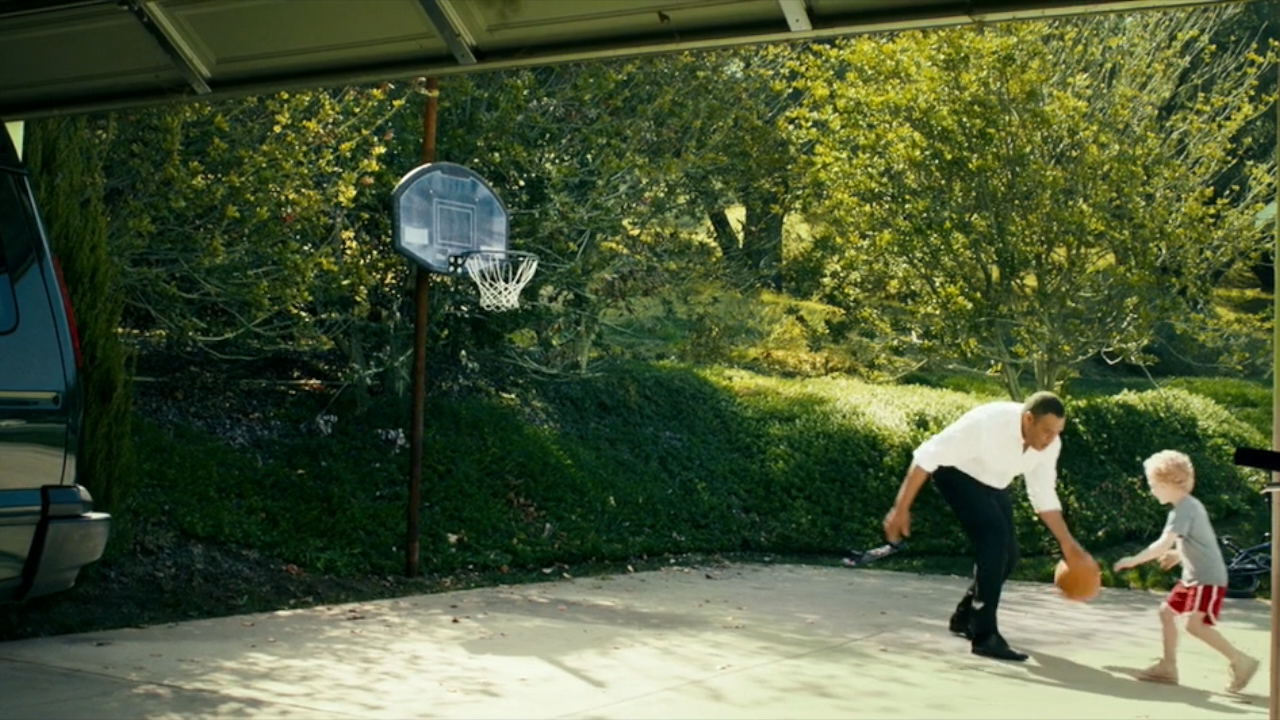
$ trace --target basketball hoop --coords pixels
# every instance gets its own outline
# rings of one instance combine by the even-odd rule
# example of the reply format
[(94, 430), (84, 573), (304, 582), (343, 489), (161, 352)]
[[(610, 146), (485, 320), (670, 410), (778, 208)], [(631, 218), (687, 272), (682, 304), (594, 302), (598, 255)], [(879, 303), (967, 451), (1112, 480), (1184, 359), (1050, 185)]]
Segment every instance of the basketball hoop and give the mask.
[(479, 289), (481, 307), (489, 311), (505, 311), (519, 307), (519, 294), (536, 272), (539, 257), (531, 253), (508, 250), (508, 213), (490, 185), (480, 176), (466, 167), (446, 162), (433, 162), (414, 169), (402, 178), (392, 193), (393, 234), (392, 239), (395, 250), (415, 262), (420, 268), (433, 273), (470, 276)]
[(479, 250), (459, 254), (449, 258), (456, 271), (464, 270), (476, 284), (479, 290), (481, 307), (487, 310), (497, 312), (515, 309), (519, 307), (519, 294), (535, 274), (538, 263), (537, 255), (525, 252), (506, 250)]

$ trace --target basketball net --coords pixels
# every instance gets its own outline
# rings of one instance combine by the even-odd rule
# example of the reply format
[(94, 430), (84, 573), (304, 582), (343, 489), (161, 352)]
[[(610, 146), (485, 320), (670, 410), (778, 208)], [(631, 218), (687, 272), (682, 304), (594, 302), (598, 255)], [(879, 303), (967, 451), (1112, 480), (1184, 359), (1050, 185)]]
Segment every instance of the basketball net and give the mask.
[(518, 308), (520, 292), (534, 276), (538, 263), (537, 255), (514, 251), (479, 251), (466, 254), (463, 263), (463, 267), (479, 289), (481, 307), (489, 311), (499, 312)]

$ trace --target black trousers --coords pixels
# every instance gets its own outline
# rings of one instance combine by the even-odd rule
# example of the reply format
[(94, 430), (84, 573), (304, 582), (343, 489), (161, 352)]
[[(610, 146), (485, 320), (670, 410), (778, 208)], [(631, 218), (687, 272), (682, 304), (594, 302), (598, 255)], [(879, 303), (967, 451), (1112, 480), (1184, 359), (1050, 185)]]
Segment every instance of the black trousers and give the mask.
[(953, 510), (973, 546), (975, 561), (974, 580), (956, 610), (958, 616), (970, 618), (974, 641), (980, 641), (998, 631), (997, 612), (1003, 584), (1007, 580), (1018, 560), (1018, 550), (1014, 530), (1012, 506), (1008, 489), (996, 489), (984, 484), (954, 467), (938, 467), (932, 476), (940, 493)]

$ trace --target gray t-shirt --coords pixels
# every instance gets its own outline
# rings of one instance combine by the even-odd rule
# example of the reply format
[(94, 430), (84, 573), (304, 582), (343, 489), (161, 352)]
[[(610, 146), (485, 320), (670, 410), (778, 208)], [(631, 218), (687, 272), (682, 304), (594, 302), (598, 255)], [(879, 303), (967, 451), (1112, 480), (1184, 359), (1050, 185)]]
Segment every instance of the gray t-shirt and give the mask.
[(1177, 546), (1181, 557), (1183, 583), (1213, 586), (1226, 586), (1228, 578), (1225, 563), (1210, 518), (1203, 504), (1195, 496), (1187, 495), (1170, 510), (1164, 531), (1172, 531), (1178, 538)]

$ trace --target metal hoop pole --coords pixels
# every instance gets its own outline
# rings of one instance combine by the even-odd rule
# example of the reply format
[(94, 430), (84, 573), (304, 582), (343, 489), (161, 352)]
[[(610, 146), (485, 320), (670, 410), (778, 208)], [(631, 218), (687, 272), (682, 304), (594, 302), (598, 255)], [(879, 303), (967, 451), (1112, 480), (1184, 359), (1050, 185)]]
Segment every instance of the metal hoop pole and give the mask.
[[(425, 406), (425, 381), (426, 343), (430, 273), (421, 267), (416, 269), (414, 345), (410, 431), (410, 473), (408, 493), (406, 540), (406, 575), (411, 578), (419, 575), (420, 541), (420, 523), (423, 441)], [(427, 87), (423, 124), (423, 164), (433, 162), (435, 158), (437, 79), (432, 75), (426, 79)]]

